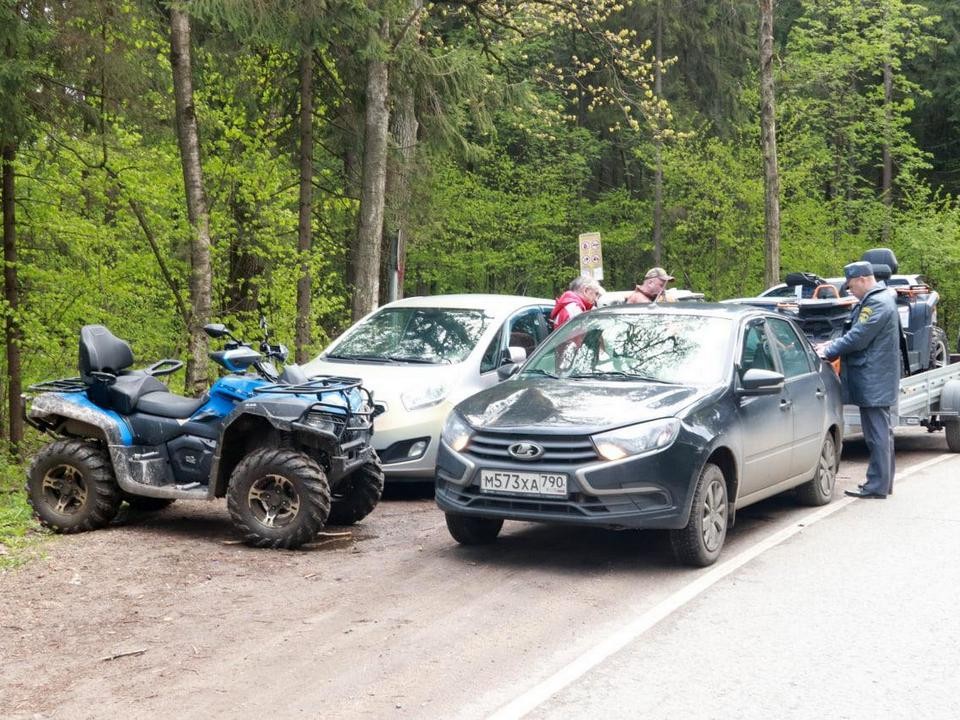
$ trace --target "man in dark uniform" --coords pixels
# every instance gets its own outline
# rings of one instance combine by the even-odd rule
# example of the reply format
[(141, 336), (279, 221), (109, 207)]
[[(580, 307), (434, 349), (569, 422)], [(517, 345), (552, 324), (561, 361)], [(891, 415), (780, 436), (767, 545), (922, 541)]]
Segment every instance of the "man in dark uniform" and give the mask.
[(895, 469), (891, 409), (897, 403), (901, 365), (899, 340), (900, 336), (899, 318), (894, 299), (885, 286), (875, 280), (871, 263), (861, 261), (845, 265), (844, 272), (850, 292), (861, 301), (853, 311), (851, 328), (840, 338), (817, 346), (818, 354), (829, 360), (841, 357), (841, 377), (844, 403), (859, 405), (862, 432), (870, 454), (865, 483), (856, 491), (846, 491), (847, 495), (866, 498), (885, 498), (892, 492)]

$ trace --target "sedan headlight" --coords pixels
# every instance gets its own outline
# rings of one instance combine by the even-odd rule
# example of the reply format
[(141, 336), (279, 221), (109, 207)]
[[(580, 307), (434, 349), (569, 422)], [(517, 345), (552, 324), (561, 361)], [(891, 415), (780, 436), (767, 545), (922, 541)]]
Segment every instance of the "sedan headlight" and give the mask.
[(633, 425), (594, 435), (592, 440), (599, 455), (608, 460), (615, 460), (634, 455), (638, 455), (665, 449), (674, 442), (679, 433), (681, 422), (676, 417)]
[(445, 385), (434, 385), (424, 388), (417, 388), (405, 391), (401, 395), (401, 400), (406, 410), (411, 411), (433, 406), (444, 400), (449, 392), (449, 388)]
[(468, 443), (473, 431), (458, 412), (454, 411), (449, 414), (443, 428), (441, 435), (442, 440), (454, 450), (458, 452), (464, 449)]

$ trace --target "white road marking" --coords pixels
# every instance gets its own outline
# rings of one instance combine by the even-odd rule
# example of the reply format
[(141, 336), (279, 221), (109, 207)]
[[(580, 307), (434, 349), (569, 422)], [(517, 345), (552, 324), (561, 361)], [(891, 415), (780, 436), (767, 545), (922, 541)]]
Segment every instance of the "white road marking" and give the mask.
[[(706, 571), (695, 580), (671, 595), (657, 605), (637, 617), (615, 633), (600, 642), (558, 671), (488, 716), (488, 720), (517, 720), (523, 717), (605, 660), (636, 640), (650, 629), (718, 582), (747, 563), (813, 524), (828, 517), (857, 499), (850, 497), (843, 498), (805, 516), (789, 527), (774, 533), (731, 559)], [(906, 478), (956, 455), (952, 452), (943, 454), (896, 473), (897, 485)]]

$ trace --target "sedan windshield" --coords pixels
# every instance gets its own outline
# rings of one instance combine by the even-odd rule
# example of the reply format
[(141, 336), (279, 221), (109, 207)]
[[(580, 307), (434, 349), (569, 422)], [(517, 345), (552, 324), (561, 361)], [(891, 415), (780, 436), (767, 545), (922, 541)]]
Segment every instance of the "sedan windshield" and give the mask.
[(490, 319), (482, 310), (411, 307), (385, 308), (348, 330), (337, 345), (325, 357), (329, 359), (364, 360), (374, 362), (398, 362), (440, 364), (462, 362), (476, 345)]
[(723, 380), (727, 373), (728, 346), (731, 341), (732, 323), (728, 318), (701, 315), (663, 314), (642, 311), (631, 314), (585, 314), (550, 336), (542, 348), (523, 369), (523, 375), (550, 375), (572, 379), (593, 378), (614, 381), (649, 381), (673, 384), (696, 385), (714, 384)]

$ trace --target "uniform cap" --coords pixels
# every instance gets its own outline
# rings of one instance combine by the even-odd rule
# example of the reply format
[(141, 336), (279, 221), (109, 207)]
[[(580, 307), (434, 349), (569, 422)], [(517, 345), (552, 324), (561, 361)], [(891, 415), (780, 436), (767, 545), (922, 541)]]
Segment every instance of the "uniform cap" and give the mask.
[(844, 268), (844, 274), (846, 279), (848, 280), (859, 277), (866, 277), (874, 275), (874, 269), (871, 263), (864, 261), (858, 261), (846, 265)]

